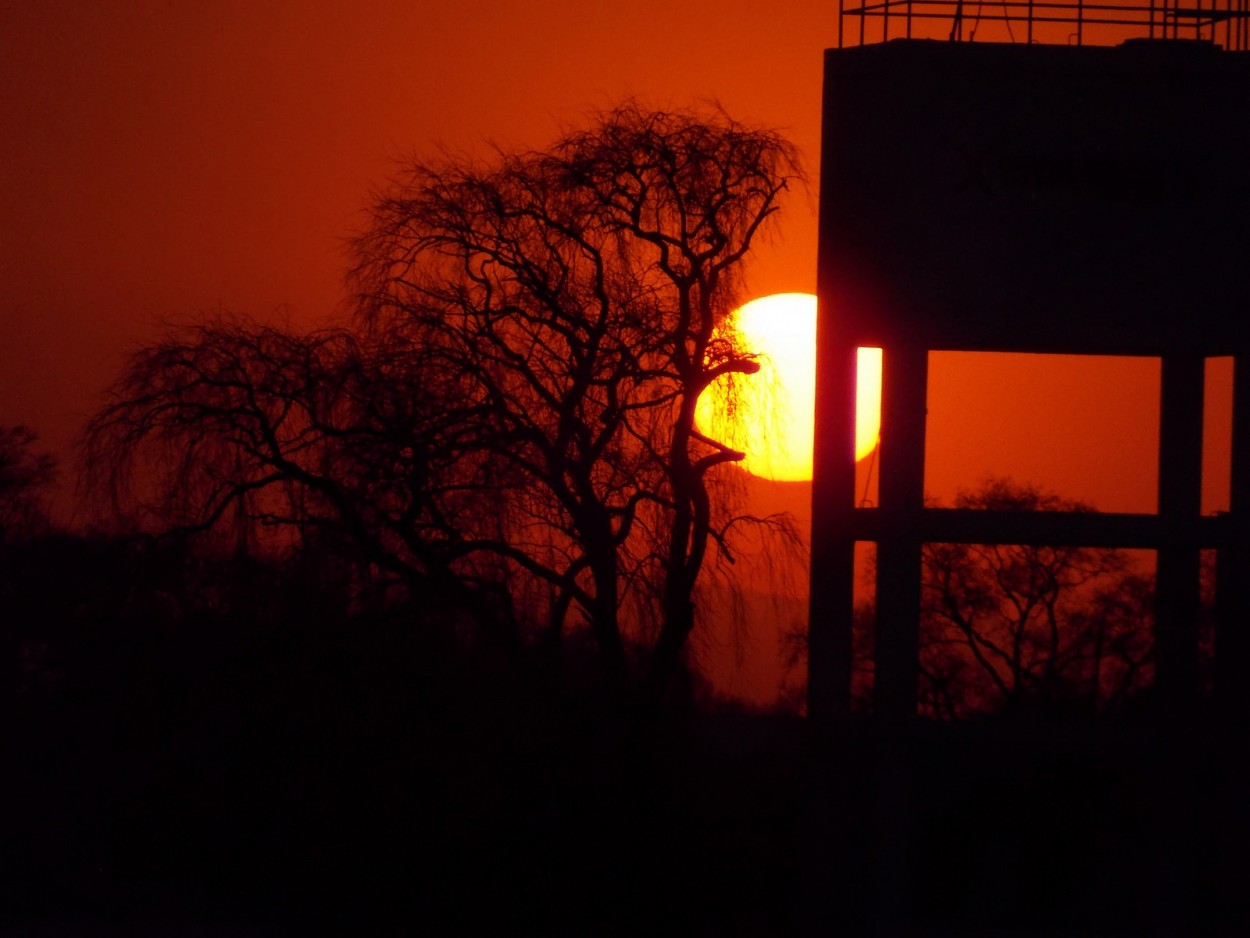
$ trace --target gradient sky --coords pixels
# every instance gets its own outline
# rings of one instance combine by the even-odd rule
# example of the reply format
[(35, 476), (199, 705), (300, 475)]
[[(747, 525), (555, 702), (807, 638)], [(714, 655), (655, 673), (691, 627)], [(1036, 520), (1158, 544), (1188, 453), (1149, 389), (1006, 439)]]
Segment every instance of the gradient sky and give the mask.
[[(6, 4), (0, 54), (0, 424), (28, 423), (72, 473), (71, 441), (130, 352), (154, 339), (167, 324), (224, 310), (304, 328), (343, 312), (347, 240), (363, 222), (362, 210), (406, 154), (448, 151), (485, 157), (490, 146), (541, 146), (584, 114), (632, 95), (651, 107), (685, 106), (715, 99), (737, 120), (780, 128), (802, 150), (811, 175), (818, 173), (822, 52), (837, 41), (836, 4), (827, 0), (763, 4), (750, 0), (634, 0), (624, 3), (547, 0), (423, 3), (406, 0), (127, 0), (46, 0), (37, 4)], [(1053, 361), (938, 356), (931, 365), (928, 488), (945, 500), (989, 475), (1014, 475), (1107, 510), (1154, 510), (1158, 362), (1083, 362), (1055, 370)], [(712, 634), (701, 654), (719, 663), (718, 683), (762, 700), (777, 692), (779, 628), (802, 625), (803, 579), (782, 591), (788, 607), (755, 610), (777, 626), (744, 639)], [(791, 199), (780, 237), (757, 248), (748, 276), (751, 296), (815, 289), (817, 185)], [(810, 514), (809, 485), (752, 484), (757, 511), (790, 510), (805, 524)], [(750, 573), (741, 566), (749, 603), (781, 589), (766, 569)], [(1228, 461), (1211, 460), (1208, 509), (1220, 507), (1218, 467)]]
[[(359, 227), (370, 196), (409, 154), (445, 149), (485, 156), (490, 140), (505, 146), (540, 146), (587, 111), (632, 95), (653, 106), (681, 106), (716, 98), (736, 119), (779, 127), (802, 149), (811, 174), (818, 172), (822, 49), (837, 44), (836, 4), (823, 0), (770, 4), (733, 0), (654, 0), (591, 4), (566, 0), (429, 3), (394, 0), (272, 2), (131, 0), (124, 3), (53, 1), (7, 7), (0, 37), (0, 410), (0, 423), (27, 423), (68, 463), (70, 442), (129, 352), (158, 335), (164, 324), (221, 310), (300, 325), (317, 325), (343, 308), (344, 241)], [(989, 474), (1015, 474), (1108, 510), (1153, 510), (1153, 436), (1157, 431), (1157, 363), (1134, 363), (1126, 373), (1091, 363), (1036, 381), (1047, 369), (985, 362), (957, 373), (939, 361), (932, 368), (929, 488), (946, 499)], [(791, 200), (780, 237), (757, 249), (750, 273), (751, 295), (814, 290), (817, 186)]]
[[(737, 119), (782, 127), (817, 169), (822, 49), (836, 42), (836, 7), (825, 0), (774, 4), (654, 0), (592, 4), (562, 0), (426, 3), (398, 0), (272, 2), (268, 0), (129, 0), (125, 3), (53, 0), (37, 4), (7, 4), (0, 39), (0, 364), (0, 423), (26, 423), (39, 431), (46, 446), (62, 454), (129, 352), (157, 335), (163, 323), (222, 309), (260, 318), (312, 325), (334, 314), (343, 300), (344, 239), (360, 226), (361, 210), (406, 153), (430, 153), (437, 147), (483, 155), (489, 143), (540, 146), (585, 112), (632, 95), (653, 106), (681, 106), (715, 98)], [(759, 251), (750, 282), (754, 294), (815, 289), (815, 187), (791, 202), (783, 238)]]

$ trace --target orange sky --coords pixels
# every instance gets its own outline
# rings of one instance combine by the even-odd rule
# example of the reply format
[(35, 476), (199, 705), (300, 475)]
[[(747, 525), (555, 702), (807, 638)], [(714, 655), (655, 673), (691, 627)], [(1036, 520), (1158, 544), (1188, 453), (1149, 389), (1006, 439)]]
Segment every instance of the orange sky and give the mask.
[[(489, 139), (508, 145), (541, 145), (583, 112), (632, 95), (660, 107), (717, 98), (735, 118), (783, 127), (817, 169), (822, 49), (836, 43), (836, 8), (823, 0), (766, 5), (740, 0), (638, 0), (624, 5), (542, 0), (425, 4), (402, 0), (177, 3), (137, 0), (119, 5), (54, 0), (7, 6), (0, 38), (0, 386), (0, 423), (27, 423), (61, 453), (128, 351), (154, 337), (163, 321), (219, 309), (310, 324), (333, 314), (342, 297), (343, 241), (358, 223), (360, 209), (404, 154), (442, 146), (482, 154)], [(750, 286), (758, 293), (814, 289), (815, 189), (792, 203), (783, 241), (760, 250)]]
[[(310, 325), (333, 315), (342, 302), (343, 241), (359, 223), (361, 209), (404, 154), (441, 146), (482, 155), (491, 139), (505, 145), (542, 145), (562, 122), (631, 94), (661, 107), (717, 98), (736, 118), (785, 128), (817, 173), (822, 50), (837, 43), (836, 5), (820, 0), (774, 5), (734, 2), (595, 4), (558, 0), (448, 3), (437, 9), (401, 0), (274, 2), (219, 1), (209, 4), (137, 0), (110, 14), (86, 0), (14, 6), (0, 37), (0, 421), (28, 423), (62, 454), (128, 351), (151, 339), (165, 322), (217, 309)], [(1150, 510), (1154, 475), (1142, 469), (1156, 430), (1150, 368), (1128, 368), (1132, 386), (1123, 390), (1105, 369), (1087, 366), (1058, 377), (1057, 407), (1044, 417), (1016, 368), (982, 362), (963, 379), (937, 363), (931, 405), (930, 488), (945, 498), (988, 473), (1022, 475), (1108, 510)], [(782, 237), (758, 249), (751, 273), (752, 294), (814, 290), (816, 184), (790, 203)]]
[[(738, 0), (638, 0), (624, 5), (545, 0), (420, 4), (405, 0), (172, 3), (142, 0), (116, 5), (52, 0), (8, 7), (0, 37), (0, 392), (0, 424), (27, 423), (61, 456), (129, 351), (152, 339), (166, 322), (218, 309), (308, 326), (334, 315), (342, 304), (343, 241), (358, 226), (361, 209), (404, 154), (441, 146), (481, 156), (492, 139), (503, 145), (541, 145), (584, 112), (631, 95), (660, 108), (715, 98), (737, 119), (781, 127), (802, 150), (813, 177), (818, 173), (822, 50), (837, 43), (836, 4), (821, 0), (768, 4)], [(941, 358), (931, 368), (929, 488), (946, 499), (989, 474), (1012, 474), (1109, 510), (1152, 510), (1158, 365), (1133, 362), (1118, 371), (1090, 361), (1060, 373), (1039, 393), (1036, 364), (982, 359), (962, 378)], [(750, 282), (752, 295), (815, 290), (816, 186), (790, 203), (782, 237), (756, 251)], [(777, 489), (786, 505), (806, 515), (807, 486)]]

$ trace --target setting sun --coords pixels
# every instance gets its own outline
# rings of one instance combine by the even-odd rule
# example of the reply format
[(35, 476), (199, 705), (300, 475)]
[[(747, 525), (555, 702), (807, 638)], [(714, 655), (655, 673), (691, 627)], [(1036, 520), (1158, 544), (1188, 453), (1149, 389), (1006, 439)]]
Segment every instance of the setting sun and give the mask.
[[(723, 379), (709, 387), (698, 408), (698, 423), (706, 431), (747, 453), (742, 466), (754, 475), (776, 481), (808, 480), (812, 475), (815, 370), (816, 296), (804, 293), (786, 293), (764, 297), (745, 304), (734, 314), (733, 325), (745, 350), (758, 354), (761, 368), (757, 375), (737, 377), (734, 385)], [(856, 423), (856, 459), (862, 459), (875, 449), (879, 428), (881, 354), (879, 349), (860, 349)]]

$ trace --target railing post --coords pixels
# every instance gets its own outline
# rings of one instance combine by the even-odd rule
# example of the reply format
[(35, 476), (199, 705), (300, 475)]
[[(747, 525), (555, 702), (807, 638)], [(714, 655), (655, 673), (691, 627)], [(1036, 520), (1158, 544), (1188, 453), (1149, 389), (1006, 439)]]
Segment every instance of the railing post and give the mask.
[[(1087, 9), (1093, 12), (1087, 22), (1098, 28), (1114, 27), (1134, 38), (1141, 36), (1143, 25), (1146, 39), (1178, 40), (1184, 31), (1187, 38), (1219, 44), (1228, 51), (1243, 51), (1250, 47), (1250, 0), (1194, 0), (1182, 9), (1179, 0), (1142, 0), (1121, 5), (1079, 0), (1011, 0), (1002, 5), (1002, 15), (989, 15), (989, 22), (1003, 22), (1014, 39), (1014, 27), (1019, 21), (1019, 10), (1024, 9), (1027, 44), (1050, 42), (1049, 27), (1074, 26), (1074, 31), (1066, 34), (1068, 45), (1084, 46)], [(929, 19), (950, 24), (949, 40), (964, 40), (964, 0), (859, 0), (848, 9), (846, 0), (839, 0), (837, 48), (889, 42), (893, 38), (913, 39), (916, 19)], [(858, 19), (858, 36), (846, 37), (847, 19)], [(868, 35), (869, 20), (879, 21), (879, 33), (871, 40)], [(1037, 23), (1048, 24), (1042, 39), (1037, 36)], [(975, 38), (977, 25), (982, 21), (977, 15), (969, 38)], [(903, 19), (901, 31), (893, 20)], [(1106, 33), (1096, 33), (1095, 43)]]

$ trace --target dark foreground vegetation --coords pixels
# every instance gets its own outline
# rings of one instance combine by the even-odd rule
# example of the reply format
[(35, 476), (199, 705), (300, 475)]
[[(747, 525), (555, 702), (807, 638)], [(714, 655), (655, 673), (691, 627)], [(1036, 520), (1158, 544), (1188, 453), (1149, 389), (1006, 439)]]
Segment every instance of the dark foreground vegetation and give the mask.
[[(333, 594), (291, 570), (231, 559), (193, 563), (138, 542), (51, 537), (5, 549), (4, 772), (0, 787), (4, 915), (10, 920), (217, 922), (348, 931), (387, 923), (416, 933), (435, 923), (458, 930), (493, 923), (513, 932), (631, 934), (658, 922), (696, 933), (786, 920), (799, 876), (794, 837), (800, 828), (796, 727), (724, 717), (709, 721), (687, 709), (645, 719), (603, 699), (594, 657), (565, 662), (566, 673), (584, 677), (581, 687), (554, 683), (541, 656), (457, 642), (417, 607), (351, 615)], [(193, 574), (199, 603), (177, 590)]]
[[(56, 532), (41, 505), (54, 468), (26, 430), (0, 430), (0, 918), (13, 929), (178, 933), (194, 925), (234, 932), (772, 935), (1032, 928), (1068, 933), (1216, 932), (1237, 914), (1249, 833), (1236, 721), (1191, 713), (1184, 722), (1151, 719), (1150, 588), (1118, 553), (929, 545), (920, 651), (920, 721), (882, 728), (871, 714), (871, 628), (858, 635), (857, 716), (848, 726), (817, 726), (795, 715), (748, 713), (716, 700), (690, 664), (689, 643), (720, 614), (708, 597), (740, 585), (732, 573), (746, 535), (784, 551), (797, 545), (786, 517), (752, 517), (730, 470), (743, 454), (695, 425), (696, 401), (713, 382), (748, 380), (759, 364), (732, 327), (749, 247), (773, 225), (784, 193), (803, 178), (793, 148), (773, 132), (740, 126), (721, 114), (653, 113), (627, 103), (540, 152), (501, 154), (493, 165), (416, 164), (380, 197), (355, 251), (356, 318), (307, 334), (223, 317), (187, 327), (136, 353), (85, 432), (85, 492), (102, 513), (100, 534)], [(1045, 493), (1005, 489), (983, 495), (1045, 509)]]
[[(1189, 934), (1222, 934), (1239, 913), (1238, 869), (1244, 870), (1244, 820), (1226, 813), (1242, 781), (1235, 731), (1206, 716), (1183, 734), (1128, 716), (1090, 723), (1022, 719), (927, 724), (906, 740), (876, 733), (870, 723), (826, 735), (800, 718), (714, 707), (690, 677), (684, 699), (659, 712), (607, 696), (590, 644), (566, 643), (559, 670), (542, 647), (506, 650), (447, 629), (439, 611), (417, 605), (354, 611), (327, 572), (233, 556), (204, 557), (148, 540), (46, 534), (5, 545), (0, 568), (5, 609), (0, 807), (3, 923), (21, 933), (35, 923), (86, 923), (80, 933), (144, 926), (165, 933), (195, 925), (234, 933), (466, 933), (770, 935), (887, 932), (909, 925), (937, 934), (1008, 928), (1046, 934), (1168, 934), (1181, 921)], [(902, 862), (912, 896), (880, 896), (882, 871)]]

